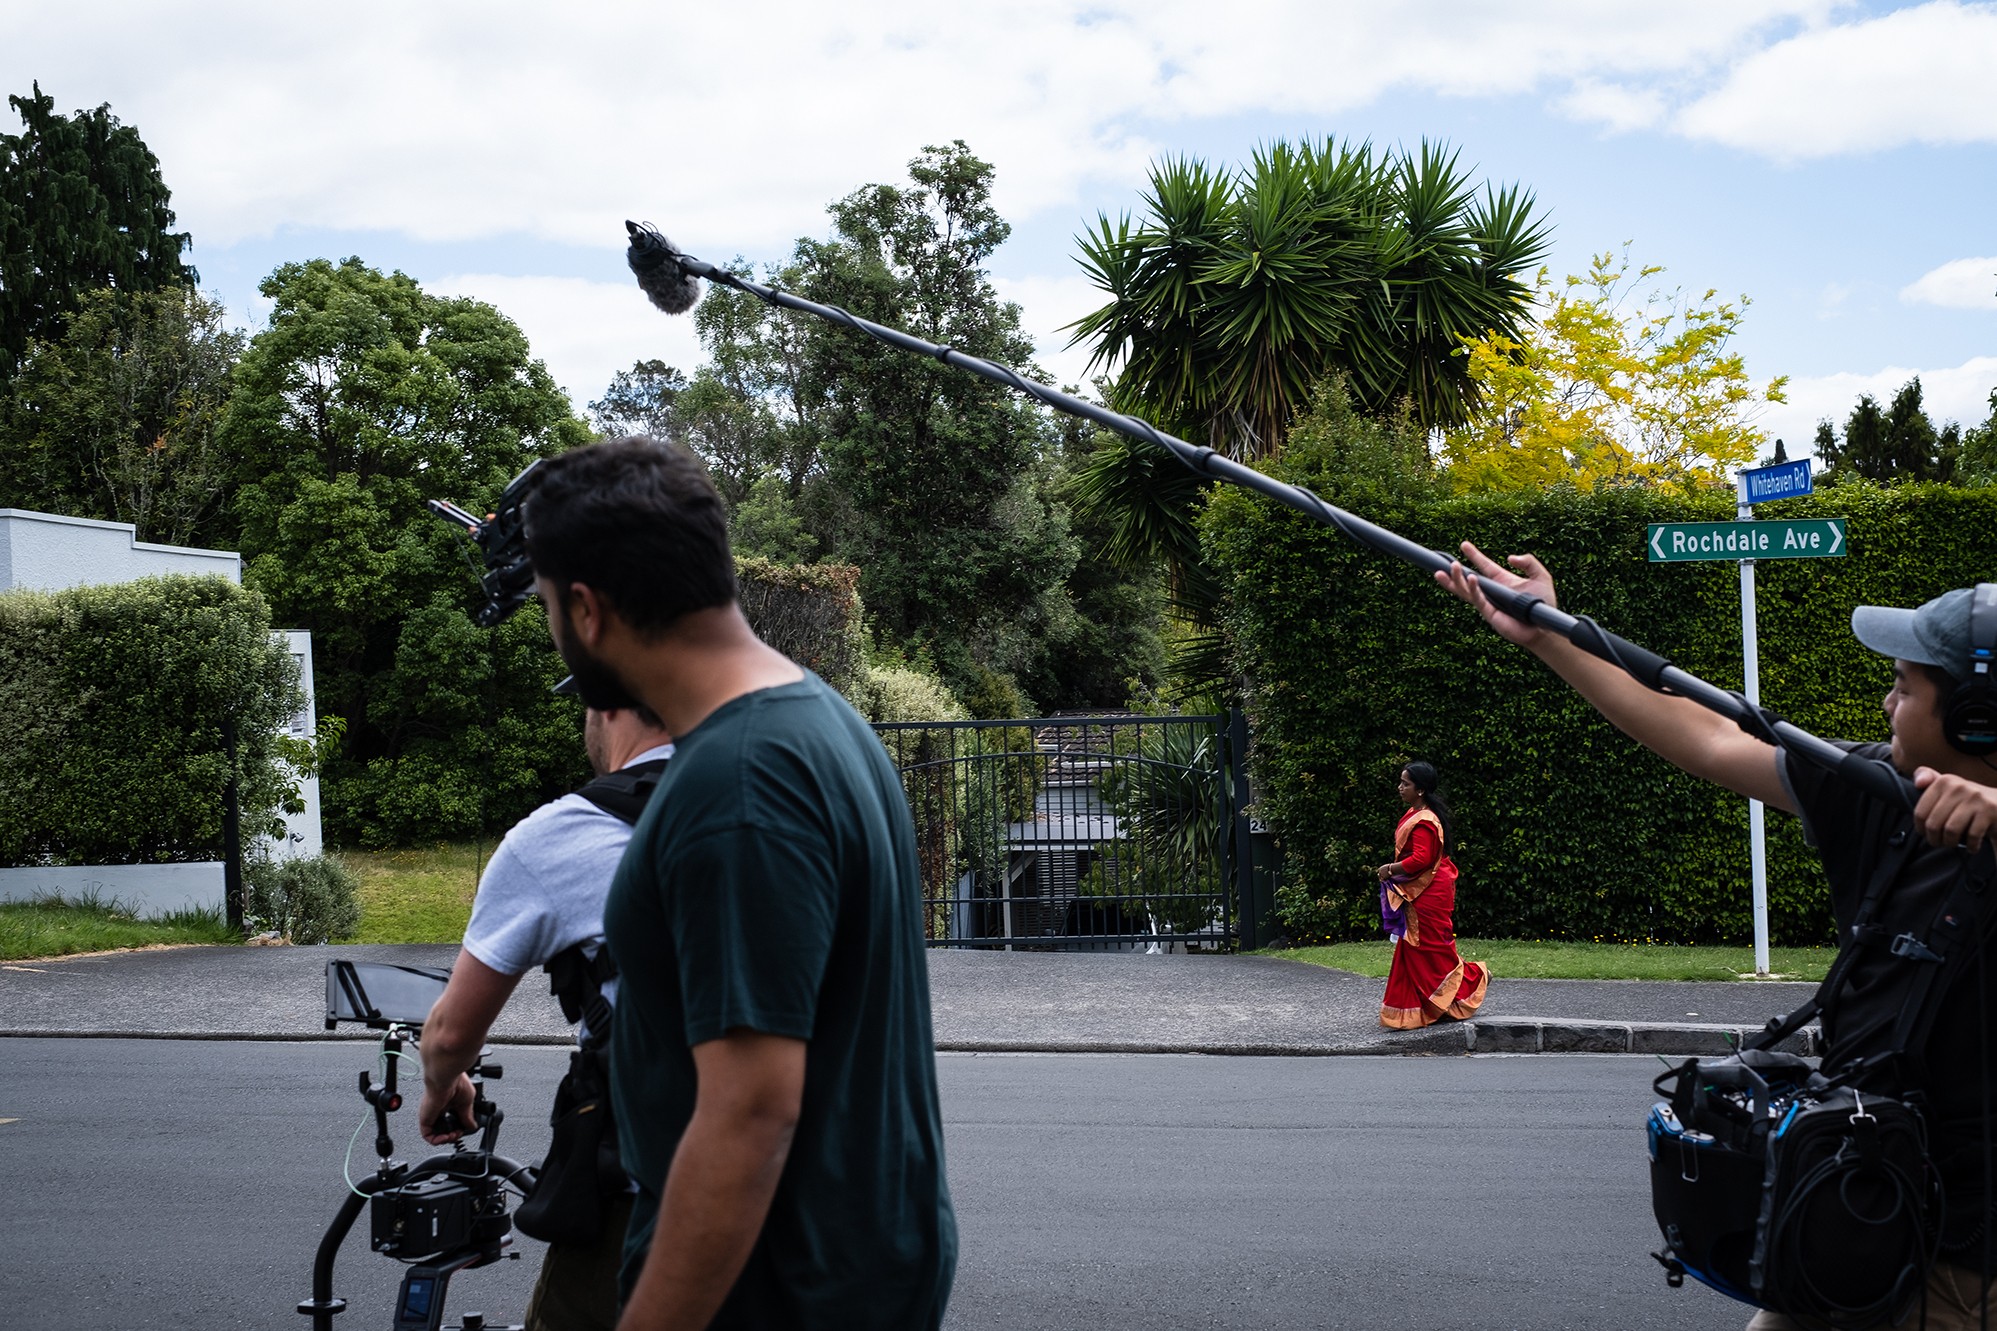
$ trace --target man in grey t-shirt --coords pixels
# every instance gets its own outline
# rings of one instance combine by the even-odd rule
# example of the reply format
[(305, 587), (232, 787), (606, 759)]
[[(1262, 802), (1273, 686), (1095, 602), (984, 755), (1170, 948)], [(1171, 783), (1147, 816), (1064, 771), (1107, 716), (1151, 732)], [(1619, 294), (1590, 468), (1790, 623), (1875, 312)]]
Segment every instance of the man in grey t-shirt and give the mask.
[[(440, 1118), (448, 1109), (459, 1124), (470, 1123), (473, 1092), (466, 1071), (478, 1055), (501, 1009), (524, 974), (578, 944), (591, 955), (602, 946), (604, 900), (632, 830), (629, 823), (574, 792), (538, 807), (507, 833), (484, 872), (452, 979), (425, 1021), (420, 1047), (425, 1085), (418, 1119), (422, 1133), (434, 1145), (454, 1140), (459, 1133), (441, 1128)], [(550, 1244), (527, 1312), (528, 1331), (608, 1331), (616, 1324), (616, 1275), (630, 1202), (627, 1194), (610, 1208), (595, 1244)], [(652, 712), (641, 708), (586, 712), (585, 746), (599, 776), (671, 757), (672, 741)], [(614, 979), (603, 985), (604, 996), (614, 1002)], [(585, 1042), (591, 1034), (585, 1023), (578, 1035)]]

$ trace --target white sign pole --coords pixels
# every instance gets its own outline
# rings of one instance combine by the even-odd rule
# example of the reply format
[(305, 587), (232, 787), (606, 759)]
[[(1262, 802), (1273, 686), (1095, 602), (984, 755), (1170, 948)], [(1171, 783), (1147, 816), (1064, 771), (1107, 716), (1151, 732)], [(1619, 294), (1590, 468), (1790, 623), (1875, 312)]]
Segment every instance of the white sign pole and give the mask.
[[(1749, 808), (1755, 972), (1759, 977), (1770, 975), (1769, 933), (1764, 806), (1759, 800), (1750, 800)], [(1742, 559), (1739, 567), (1742, 633), (1744, 653), (1744, 694), (1751, 703), (1759, 704), (1757, 617), (1753, 559)], [(1738, 480), (1737, 521), (1752, 521), (1754, 516), (1748, 498), (1745, 476)]]

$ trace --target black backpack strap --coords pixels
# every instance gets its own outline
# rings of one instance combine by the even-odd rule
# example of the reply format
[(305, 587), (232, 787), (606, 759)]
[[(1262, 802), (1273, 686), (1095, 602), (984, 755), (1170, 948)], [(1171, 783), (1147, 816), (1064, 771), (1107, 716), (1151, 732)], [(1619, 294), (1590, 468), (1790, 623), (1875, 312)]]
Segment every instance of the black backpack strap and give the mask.
[[(543, 968), (550, 977), (550, 989), (560, 1002), (565, 1019), (572, 1024), (586, 1020), (591, 1033), (587, 1048), (600, 1048), (607, 1040), (613, 1011), (601, 988), (618, 973), (607, 947), (599, 943), (593, 957), (578, 942), (550, 959)], [(662, 758), (639, 763), (596, 777), (574, 792), (625, 823), (636, 825), (670, 760)]]
[(608, 1039), (613, 1010), (602, 992), (602, 986), (616, 977), (617, 971), (608, 949), (600, 943), (593, 957), (578, 942), (549, 960), (543, 968), (550, 978), (550, 990), (559, 1000), (565, 1019), (572, 1024), (587, 1019), (590, 1035), (589, 1048), (601, 1047)]
[(659, 782), (669, 760), (661, 758), (635, 764), (594, 778), (573, 792), (625, 823), (634, 825), (642, 814)]
[[(1743, 1049), (1770, 1049), (1795, 1033), (1822, 1014), (1833, 1009), (1858, 957), (1884, 937), (1875, 920), (1887, 893), (1916, 853), (1919, 843), (1909, 820), (1886, 840), (1884, 852), (1875, 858), (1873, 872), (1850, 927), (1849, 935), (1810, 1001), (1781, 1018), (1771, 1018), (1763, 1030), (1743, 1041)], [(1868, 833), (1868, 851), (1876, 846), (1877, 832)]]
[(1989, 941), (1992, 923), (1997, 923), (1997, 910), (1992, 909), (1993, 881), (1997, 881), (1997, 846), (1986, 844), (1979, 853), (1967, 856), (1947, 897), (1921, 939), (1905, 932), (1888, 944), (1893, 954), (1916, 968), (1914, 983), (1899, 1013), (1888, 1049), (1899, 1058), (1908, 1086), (1925, 1085), (1928, 1036), (1940, 1014), (1942, 997), (1949, 993)]

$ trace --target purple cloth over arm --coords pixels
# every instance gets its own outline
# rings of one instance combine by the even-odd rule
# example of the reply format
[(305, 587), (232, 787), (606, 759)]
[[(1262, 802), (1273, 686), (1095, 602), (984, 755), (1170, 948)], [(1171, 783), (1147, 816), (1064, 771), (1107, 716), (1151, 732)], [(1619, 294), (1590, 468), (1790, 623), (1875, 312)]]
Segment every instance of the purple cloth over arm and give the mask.
[(1405, 902), (1397, 907), (1390, 904), (1388, 890), (1390, 886), (1399, 886), (1410, 881), (1408, 876), (1396, 874), (1380, 882), (1380, 905), (1383, 930), (1391, 940), (1397, 942), (1406, 934), (1407, 906)]

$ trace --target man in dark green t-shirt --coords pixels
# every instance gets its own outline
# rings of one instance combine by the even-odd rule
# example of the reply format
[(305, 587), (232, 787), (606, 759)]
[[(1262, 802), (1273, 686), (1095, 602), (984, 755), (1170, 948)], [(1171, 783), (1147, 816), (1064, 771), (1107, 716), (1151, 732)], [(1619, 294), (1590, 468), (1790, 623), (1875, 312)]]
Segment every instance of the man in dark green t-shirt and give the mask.
[(605, 936), (621, 977), (610, 1057), (620, 1145), (639, 1192), (625, 1251), (623, 1327), (936, 1328), (955, 1272), (956, 1233), (945, 1177), (913, 829), (897, 774), (871, 730), (832, 689), (756, 638), (739, 609), (722, 504), (697, 461), (677, 447), (633, 438), (581, 448), (541, 465), (525, 509), (527, 547), (556, 643), (589, 706), (649, 705), (678, 739), (676, 759), (634, 835), (606, 905)]

